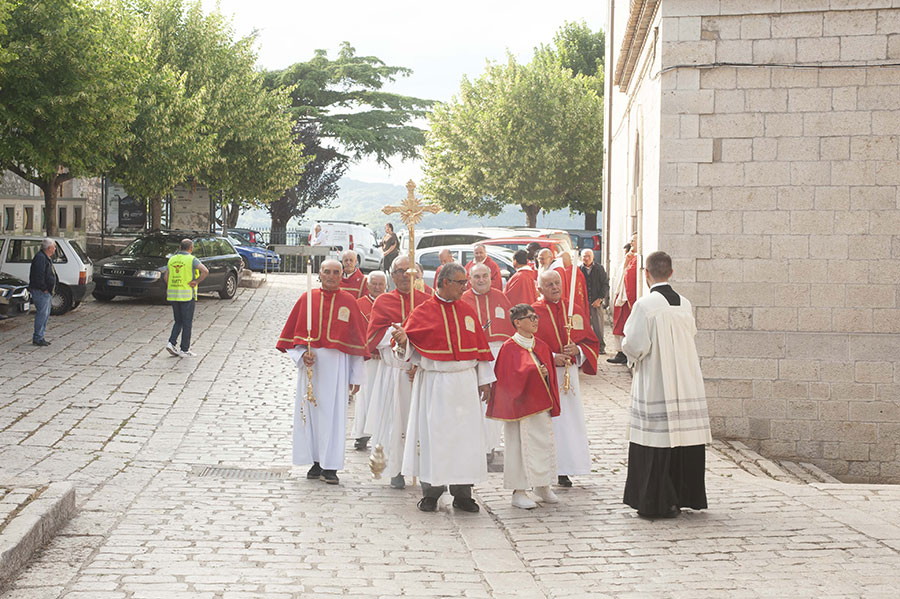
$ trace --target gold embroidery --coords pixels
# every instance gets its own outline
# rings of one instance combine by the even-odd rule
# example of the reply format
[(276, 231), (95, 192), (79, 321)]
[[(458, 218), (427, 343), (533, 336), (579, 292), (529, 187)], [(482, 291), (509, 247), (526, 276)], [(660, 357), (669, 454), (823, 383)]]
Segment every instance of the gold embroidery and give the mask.
[(579, 314), (572, 314), (572, 325), (575, 330), (583, 330), (584, 326), (583, 317)]
[(505, 312), (505, 311), (502, 306), (497, 306), (495, 309), (495, 317), (498, 318), (502, 319), (506, 317)]
[(344, 322), (349, 322), (350, 316), (350, 311), (348, 307), (344, 306), (339, 308), (337, 316), (337, 320)]
[(475, 319), (470, 316), (465, 316), (464, 321), (466, 329), (470, 332), (475, 333)]

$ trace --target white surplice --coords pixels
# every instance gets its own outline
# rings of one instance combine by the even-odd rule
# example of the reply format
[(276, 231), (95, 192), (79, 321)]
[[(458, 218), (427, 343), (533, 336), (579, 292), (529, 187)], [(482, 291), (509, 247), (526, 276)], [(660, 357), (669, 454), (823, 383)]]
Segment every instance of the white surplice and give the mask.
[(557, 469), (559, 475), (580, 475), (589, 474), (591, 470), (591, 458), (588, 443), (584, 411), (580, 393), (579, 368), (584, 359), (579, 347), (579, 353), (574, 364), (569, 365), (570, 381), (570, 388), (567, 392), (563, 390), (566, 368), (557, 366), (556, 373), (560, 399), (561, 412), (559, 416), (552, 418), (553, 428), (557, 451)]
[(372, 424), (367, 422), (367, 417), (369, 406), (372, 401), (372, 396), (376, 392), (375, 381), (379, 365), (379, 360), (370, 359), (365, 361), (365, 369), (366, 373), (365, 382), (357, 393), (354, 398), (354, 438), (358, 439), (371, 435)]
[(307, 383), (306, 368), (301, 358), (306, 352), (306, 347), (299, 346), (286, 351), (298, 368), (294, 416), (293, 441), (293, 465), (306, 465), (317, 461), (324, 470), (338, 470), (343, 469), (346, 437), (346, 425), (349, 384), (362, 384), (365, 380), (364, 358), (328, 348), (314, 348), (315, 362), (313, 369), (313, 390), (317, 403), (315, 407), (307, 401)]
[(631, 394), (632, 398), (631, 419), (628, 431), (629, 441), (645, 446), (665, 448), (708, 444), (712, 441), (705, 395), (705, 388), (694, 338), (697, 332), (690, 302), (682, 296), (680, 306), (672, 306), (661, 293), (651, 292), (635, 302), (631, 315), (625, 325), (623, 350), (634, 370)]
[[(500, 447), (503, 428), (503, 422), (498, 420), (491, 419), (486, 417), (487, 403), (482, 402), (483, 427), (483, 431), (485, 442), (485, 453), (487, 454)], [(489, 345), (492, 355), (495, 360), (504, 341), (492, 341)]]
[(387, 459), (387, 472), (392, 476), (399, 474), (402, 467), (404, 446), (410, 407), (410, 397), (412, 384), (409, 380), (408, 373), (413, 364), (395, 354), (391, 347), (391, 333), (389, 328), (377, 346), (381, 357), (377, 376), (375, 382), (375, 391), (368, 416), (372, 436), (371, 443), (373, 447), (380, 444), (384, 449)]
[(555, 440), (549, 411), (544, 411), (513, 421), (503, 421), (505, 442), (504, 461), (504, 489), (524, 490), (536, 487), (549, 486), (555, 483), (557, 474)]
[(421, 356), (409, 342), (404, 357), (419, 366), (412, 388), (412, 398), (404, 450), (402, 474), (416, 477), (434, 486), (454, 484), (473, 484), (487, 480), (487, 467), (485, 458), (483, 432), (483, 412), (478, 387), (495, 381), (493, 362), (472, 360), (458, 361), (437, 361)]

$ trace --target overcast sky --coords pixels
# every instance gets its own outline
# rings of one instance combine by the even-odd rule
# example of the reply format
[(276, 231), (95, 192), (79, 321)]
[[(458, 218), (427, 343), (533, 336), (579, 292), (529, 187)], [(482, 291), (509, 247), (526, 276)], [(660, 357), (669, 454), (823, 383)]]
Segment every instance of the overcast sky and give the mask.
[[(435, 100), (449, 100), (456, 92), (463, 74), (473, 79), (483, 72), (486, 60), (503, 60), (508, 49), (522, 62), (528, 62), (536, 45), (551, 42), (554, 32), (567, 21), (583, 20), (594, 30), (601, 29), (607, 5), (601, 0), (480, 0), (459, 0), (447, 2), (396, 0), (329, 0), (313, 2), (306, 0), (220, 0), (218, 4), (225, 15), (232, 15), (238, 35), (245, 35), (255, 29), (259, 32), (258, 54), (261, 66), (267, 69), (277, 69), (311, 58), (315, 49), (324, 48), (334, 57), (341, 41), (349, 41), (360, 54), (377, 56), (388, 64), (412, 68), (412, 75), (393, 84), (389, 91)], [(357, 180), (403, 184), (410, 178), (421, 179), (420, 165), (416, 162), (401, 162), (396, 158), (390, 171), (367, 161), (351, 166), (348, 176)], [(202, 0), (207, 12), (216, 6), (217, 0)]]

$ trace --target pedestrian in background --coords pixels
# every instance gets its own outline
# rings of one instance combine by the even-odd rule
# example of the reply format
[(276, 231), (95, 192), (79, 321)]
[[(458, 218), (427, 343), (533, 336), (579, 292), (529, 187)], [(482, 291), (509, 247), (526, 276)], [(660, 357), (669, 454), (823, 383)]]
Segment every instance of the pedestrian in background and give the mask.
[(48, 346), (51, 344), (44, 337), (51, 309), (51, 299), (54, 293), (58, 278), (51, 259), (56, 250), (56, 243), (51, 239), (45, 238), (42, 242), (40, 251), (36, 254), (31, 263), (29, 279), (29, 289), (36, 309), (32, 342), (35, 346)]
[(584, 275), (587, 287), (587, 297), (591, 326), (599, 341), (599, 354), (605, 354), (605, 345), (603, 325), (604, 302), (609, 294), (609, 280), (606, 272), (602, 265), (595, 263), (593, 250), (585, 248), (582, 252), (582, 265), (580, 269)]
[(393, 262), (399, 254), (399, 241), (394, 231), (392, 223), (385, 223), (385, 234), (381, 241), (381, 245), (383, 253), (383, 270), (390, 275), (390, 270)]
[[(190, 351), (192, 324), (195, 308), (198, 284), (208, 276), (209, 271), (196, 257), (192, 256), (193, 242), (189, 239), (183, 239), (180, 244), (180, 250), (170, 257), (166, 266), (161, 269), (167, 288), (167, 300), (172, 305), (174, 317), (174, 323), (166, 349), (172, 356), (191, 357), (197, 355)], [(181, 337), (180, 349), (175, 347), (180, 333)]]

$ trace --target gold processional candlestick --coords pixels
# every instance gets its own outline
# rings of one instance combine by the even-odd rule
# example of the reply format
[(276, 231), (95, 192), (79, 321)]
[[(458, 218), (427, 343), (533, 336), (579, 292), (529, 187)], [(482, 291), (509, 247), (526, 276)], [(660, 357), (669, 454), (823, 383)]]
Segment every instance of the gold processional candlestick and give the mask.
[[(312, 352), (312, 339), (311, 335), (312, 331), (312, 301), (313, 297), (311, 265), (311, 257), (307, 255), (307, 300), (306, 321), (307, 335), (306, 342), (307, 352)], [(306, 399), (314, 408), (318, 405), (314, 395), (312, 379), (313, 377), (313, 366), (306, 365), (307, 384)], [(305, 424), (305, 413), (302, 413), (303, 420)]]
[[(432, 204), (424, 204), (414, 195), (416, 184), (410, 179), (406, 185), (408, 192), (407, 196), (399, 206), (385, 206), (382, 211), (387, 215), (399, 213), (401, 221), (407, 226), (409, 233), (408, 251), (409, 267), (407, 272), (410, 278), (410, 313), (414, 305), (414, 297), (417, 274), (415, 256), (415, 225), (421, 221), (425, 212), (436, 214), (441, 211), (440, 207)], [(386, 466), (386, 458), (382, 444), (376, 444), (370, 457), (369, 464), (374, 477), (379, 479)]]
[[(567, 392), (571, 389), (571, 385), (569, 368), (570, 360), (569, 356), (567, 354), (566, 359), (566, 367), (564, 379), (563, 390)], [(566, 319), (567, 340), (567, 344), (571, 344), (571, 331), (573, 327), (572, 317), (570, 317)]]

